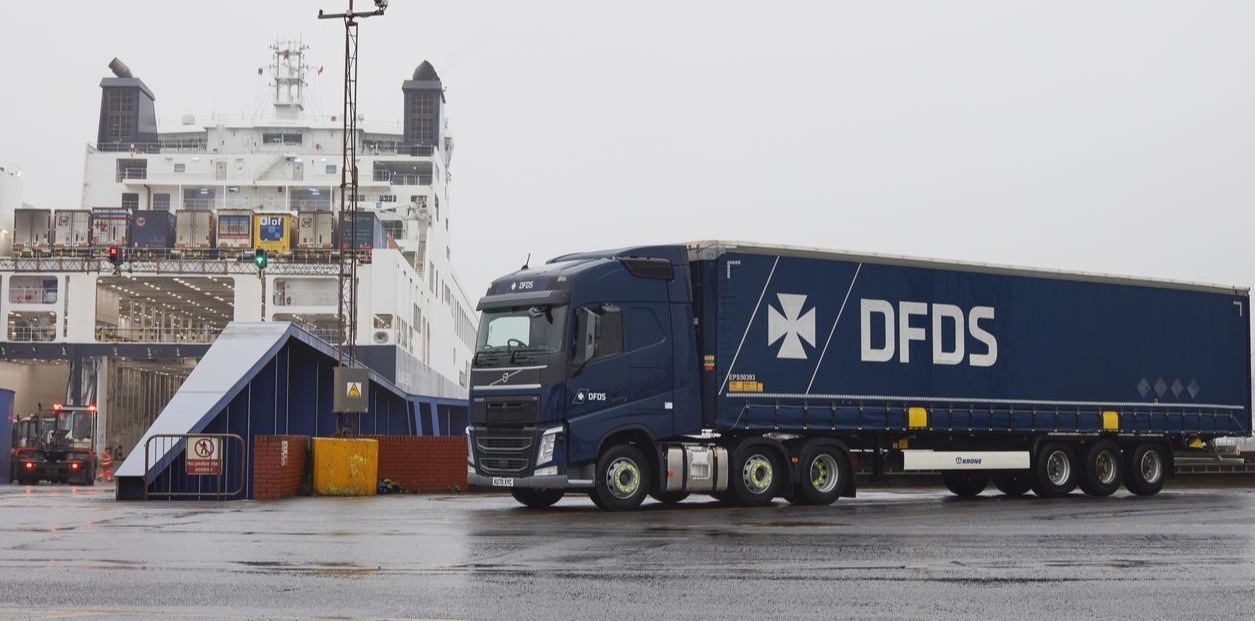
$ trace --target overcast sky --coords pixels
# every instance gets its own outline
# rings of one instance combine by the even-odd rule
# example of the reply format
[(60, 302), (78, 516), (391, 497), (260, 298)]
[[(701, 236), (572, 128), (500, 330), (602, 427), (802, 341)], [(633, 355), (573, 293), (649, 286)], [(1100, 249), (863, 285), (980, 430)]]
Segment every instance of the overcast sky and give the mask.
[[(539, 259), (570, 251), (656, 242), (724, 238), (1247, 285), (1255, 284), (1255, 35), (1255, 2), (728, 2), (491, 2), (394, 0), (386, 17), (366, 19), (361, 28), (360, 112), (373, 121), (400, 119), (401, 83), (424, 58), (432, 62), (446, 85), (455, 149), (451, 207), (456, 268), (472, 298), (531, 253)], [(6, 59), (5, 95), (0, 98), (0, 162), (24, 168), (25, 201), (45, 208), (79, 205), (85, 143), (95, 140), (101, 80), (116, 55), (155, 91), (160, 116), (252, 113), (266, 100), (265, 78), (257, 75), (276, 36), (305, 38), (314, 65), (328, 68), (312, 85), (319, 110), (338, 109), (343, 28), (315, 18), (318, 8), (343, 9), (348, 0), (6, 3), (0, 57)]]

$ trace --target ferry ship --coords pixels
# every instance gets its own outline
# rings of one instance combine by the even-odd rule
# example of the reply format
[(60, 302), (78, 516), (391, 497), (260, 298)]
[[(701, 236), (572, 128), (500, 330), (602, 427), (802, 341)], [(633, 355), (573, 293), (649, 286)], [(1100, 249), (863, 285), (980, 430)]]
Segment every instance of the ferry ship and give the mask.
[[(16, 390), (15, 413), (22, 414), (53, 402), (98, 404), (98, 444), (127, 454), (228, 321), (291, 321), (332, 344), (338, 340), (339, 253), (359, 252), (356, 346), (358, 359), (410, 394), (450, 399), (465, 398), (477, 316), (452, 266), (449, 172), (454, 143), (445, 114), (445, 89), (433, 66), (425, 61), (399, 83), (400, 123), (357, 122), (359, 222), (352, 237), (339, 229), (343, 119), (307, 110), (308, 47), (299, 41), (279, 41), (270, 46), (271, 111), (251, 118), (182, 115), (168, 122), (157, 115), (155, 91), (115, 58), (102, 80), (97, 139), (86, 147), (81, 205), (43, 209), (6, 201), (0, 220), (6, 256), (0, 258), (0, 307), (7, 328), (0, 333), (0, 382)], [(260, 250), (267, 254), (264, 271), (254, 260)]]

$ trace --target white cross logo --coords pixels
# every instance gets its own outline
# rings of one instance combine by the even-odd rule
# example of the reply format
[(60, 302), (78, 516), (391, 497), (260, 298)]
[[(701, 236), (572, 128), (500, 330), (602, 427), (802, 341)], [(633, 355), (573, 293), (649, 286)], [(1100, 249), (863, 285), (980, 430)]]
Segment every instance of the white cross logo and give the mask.
[(778, 358), (797, 359), (805, 360), (807, 356), (802, 340), (815, 347), (815, 311), (813, 307), (803, 315), (801, 311), (807, 299), (807, 295), (787, 294), (777, 294), (783, 314), (773, 306), (769, 306), (768, 321), (768, 346), (772, 345), (783, 338), (783, 343), (777, 355)]

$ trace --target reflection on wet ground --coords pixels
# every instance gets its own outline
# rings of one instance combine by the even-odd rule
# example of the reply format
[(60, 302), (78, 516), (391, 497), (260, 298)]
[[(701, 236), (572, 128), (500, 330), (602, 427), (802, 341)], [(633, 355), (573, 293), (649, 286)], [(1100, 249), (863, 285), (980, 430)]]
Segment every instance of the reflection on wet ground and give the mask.
[(565, 499), (548, 511), (525, 511), (507, 496), (389, 496), (365, 499), (306, 498), (275, 502), (209, 503), (116, 503), (109, 488), (4, 487), (0, 487), (0, 618), (128, 618), (143, 614), (174, 618), (343, 618), (692, 619), (884, 617), (1033, 617), (1061, 613), (1087, 617), (1174, 616), (1217, 617), (1246, 609), (1255, 593), (1255, 491), (1240, 489), (1169, 490), (1156, 497), (1008, 499), (990, 495), (964, 502), (934, 490), (870, 491), (827, 507), (730, 508), (699, 499), (622, 514), (600, 513), (585, 497)]

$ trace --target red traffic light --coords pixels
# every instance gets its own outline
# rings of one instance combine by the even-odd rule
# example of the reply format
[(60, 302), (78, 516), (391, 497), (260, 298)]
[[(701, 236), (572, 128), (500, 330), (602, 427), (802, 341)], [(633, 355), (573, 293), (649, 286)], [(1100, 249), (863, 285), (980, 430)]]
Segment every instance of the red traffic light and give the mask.
[(108, 260), (116, 266), (121, 264), (122, 260), (122, 252), (120, 246), (110, 246), (108, 249)]
[(62, 407), (62, 405), (58, 403), (54, 403), (52, 406), (53, 412), (57, 412), (61, 411)]

